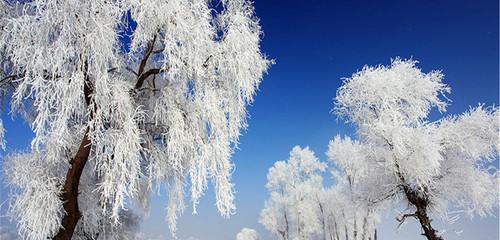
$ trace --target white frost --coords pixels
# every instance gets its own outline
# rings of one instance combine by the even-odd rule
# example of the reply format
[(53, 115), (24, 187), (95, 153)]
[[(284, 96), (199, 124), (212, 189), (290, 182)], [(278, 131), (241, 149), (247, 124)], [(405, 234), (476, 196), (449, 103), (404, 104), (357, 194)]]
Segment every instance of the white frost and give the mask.
[[(210, 180), (215, 187), (217, 209), (224, 217), (234, 213), (231, 155), (246, 124), (246, 107), (253, 99), (263, 75), (270, 63), (260, 51), (261, 30), (250, 1), (242, 0), (226, 0), (219, 2), (201, 0), (143, 1), (139, 0), (83, 1), (34, 0), (17, 2), (1, 1), (0, 6), (0, 59), (2, 63), (1, 77), (8, 81), (12, 98), (12, 109), (22, 114), (31, 125), (35, 133), (30, 153), (13, 155), (6, 162), (5, 171), (12, 189), (11, 216), (19, 222), (21, 234), (31, 239), (51, 238), (58, 230), (63, 211), (59, 196), (68, 166), (86, 132), (92, 143), (90, 156), (81, 179), (80, 201), (90, 201), (81, 204), (82, 217), (78, 230), (97, 236), (101, 223), (110, 221), (118, 225), (129, 200), (137, 200), (146, 210), (150, 191), (155, 183), (167, 185), (170, 202), (167, 208), (167, 221), (174, 232), (177, 217), (184, 207), (184, 186), (190, 186), (191, 201), (195, 208)], [(119, 38), (126, 36), (122, 30), (129, 25), (125, 19), (128, 13), (138, 25), (131, 37), (131, 49), (124, 54)], [(212, 9), (213, 4), (221, 4), (221, 13)], [(86, 98), (91, 99), (87, 107)]]

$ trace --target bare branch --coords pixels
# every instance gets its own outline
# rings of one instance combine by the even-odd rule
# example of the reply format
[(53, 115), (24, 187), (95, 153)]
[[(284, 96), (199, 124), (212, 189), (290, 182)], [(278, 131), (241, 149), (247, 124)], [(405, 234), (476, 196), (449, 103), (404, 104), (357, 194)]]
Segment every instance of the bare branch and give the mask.
[(417, 217), (416, 213), (413, 213), (409, 214), (404, 214), (398, 217), (396, 217), (396, 220), (399, 222), (398, 227), (399, 228), (406, 220), (406, 218), (410, 217), (417, 218)]
[(135, 87), (135, 89), (138, 89), (142, 87), (143, 83), (149, 76), (153, 75), (158, 74), (165, 71), (165, 70), (158, 68), (153, 68), (155, 69), (150, 69), (147, 71), (143, 73), (138, 77)]
[(146, 65), (153, 50), (157, 35), (155, 34), (153, 38), (149, 43), (143, 58), (140, 63), (137, 73), (138, 74), (136, 75), (140, 77), (144, 71)]
[(131, 72), (136, 76), (138, 76), (137, 72), (136, 72), (132, 69), (129, 67), (124, 68), (129, 71), (130, 72)]

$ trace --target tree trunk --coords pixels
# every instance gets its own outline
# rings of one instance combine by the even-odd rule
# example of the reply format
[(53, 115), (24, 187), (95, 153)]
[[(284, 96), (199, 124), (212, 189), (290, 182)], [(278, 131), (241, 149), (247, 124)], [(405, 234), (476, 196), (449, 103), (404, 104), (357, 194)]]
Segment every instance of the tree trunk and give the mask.
[[(79, 211), (78, 200), (78, 189), (81, 175), (89, 157), (91, 148), (91, 142), (88, 137), (89, 129), (88, 126), (81, 142), (78, 150), (74, 157), (69, 161), (70, 165), (66, 177), (61, 196), (61, 200), (63, 201), (63, 208), (66, 213), (62, 220), (62, 226), (59, 231), (53, 239), (58, 240), (70, 240), (72, 237), (77, 224), (81, 216), (81, 212)], [(85, 75), (84, 94), (85, 101), (87, 106), (90, 106), (91, 99), (91, 95), (93, 91), (93, 87), (88, 78), (87, 71), (88, 65), (85, 61), (84, 66)], [(91, 119), (93, 116), (91, 113)]]
[(332, 228), (332, 218), (333, 217), (329, 216), (327, 218), (328, 222), (327, 220), (328, 228), (329, 236), (329, 240), (335, 240), (334, 232)]
[(283, 231), (279, 231), (278, 229), (278, 232), (282, 238), (283, 240), (287, 240), (286, 235), (285, 237), (285, 232)]
[(416, 207), (417, 211), (415, 212), (415, 216), (418, 220), (424, 232), (422, 235), (426, 236), (427, 240), (443, 240), (442, 236), (439, 236), (437, 231), (433, 228), (431, 224), (432, 220), (428, 217), (427, 209), (429, 202), (425, 196), (421, 196), (415, 191), (408, 186), (403, 184), (403, 189), (407, 198), (410, 203)]
[(338, 227), (336, 220), (334, 220), (335, 234), (336, 240), (340, 240), (340, 235)]
[(349, 240), (348, 229), (347, 230), (347, 225), (344, 225), (345, 231), (345, 240)]
[(357, 218), (356, 214), (354, 214), (355, 218), (354, 219), (354, 224), (353, 228), (354, 228), (353, 232), (354, 240), (358, 240), (357, 237), (358, 234), (356, 233), (358, 233), (357, 228)]
[(90, 146), (91, 142), (88, 137), (88, 128), (82, 140), (79, 148), (74, 158), (70, 162), (71, 166), (67, 173), (62, 195), (63, 207), (66, 213), (62, 221), (62, 227), (54, 239), (59, 240), (69, 240), (72, 236), (76, 226), (81, 216), (78, 205), (78, 189), (80, 178), (90, 153)]
[(319, 200), (318, 199), (318, 203), (321, 215), (321, 222), (323, 230), (323, 240), (327, 240), (327, 232), (328, 232), (326, 224), (324, 211), (323, 206)]
[(285, 225), (285, 229), (282, 233), (282, 236), (284, 240), (288, 240), (289, 238), (289, 226), (287, 214), (285, 209), (284, 214)]
[(417, 207), (417, 211), (416, 214), (419, 221), (424, 231), (424, 235), (426, 236), (428, 240), (442, 240), (444, 239), (440, 236), (439, 236), (437, 231), (432, 227), (430, 218), (429, 218), (425, 207)]
[(344, 211), (342, 213), (344, 221), (345, 236), (345, 240), (349, 240), (349, 237), (347, 225), (346, 226), (347, 222), (346, 223), (347, 219), (346, 219)]
[[(414, 215), (419, 221), (422, 228), (424, 232), (422, 235), (426, 236), (427, 240), (443, 240), (442, 236), (439, 236), (437, 231), (432, 227), (430, 218), (428, 217), (427, 208), (429, 204), (429, 200), (426, 194), (426, 189), (422, 190), (420, 193), (409, 186), (406, 181), (404, 176), (401, 173), (400, 168), (398, 163), (396, 162), (395, 166), (396, 168), (396, 173), (401, 182), (401, 186), (409, 203), (411, 203), (417, 210)], [(393, 145), (388, 141), (390, 148), (393, 149)]]
[(366, 237), (368, 233), (368, 222), (367, 217), (368, 219), (368, 212), (366, 217), (364, 217), (363, 221), (362, 238), (361, 238), (362, 240), (366, 240)]

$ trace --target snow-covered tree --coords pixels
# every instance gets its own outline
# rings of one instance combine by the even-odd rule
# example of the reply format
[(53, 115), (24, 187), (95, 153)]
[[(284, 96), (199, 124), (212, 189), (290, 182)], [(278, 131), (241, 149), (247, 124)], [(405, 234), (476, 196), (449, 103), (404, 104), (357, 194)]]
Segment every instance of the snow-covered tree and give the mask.
[(365, 67), (360, 71), (345, 79), (343, 85), (337, 91), (335, 111), (356, 127), (356, 140), (338, 136), (330, 142), (328, 154), (332, 160), (347, 171), (356, 174), (357, 184), (356, 192), (372, 205), (390, 203), (397, 207), (401, 202), (408, 205), (407, 211), (397, 218), (401, 223), (410, 217), (418, 220), (427, 239), (434, 240), (442, 239), (441, 235), (431, 224), (430, 213), (445, 219), (449, 218), (448, 209), (460, 210), (472, 216), (478, 214), (482, 216), (491, 213), (497, 202), (498, 194), (497, 170), (493, 168), (492, 163), (498, 155), (499, 131), (499, 108), (479, 105), (457, 116), (448, 116), (436, 121), (429, 121), (429, 115), (432, 109), (436, 108), (441, 112), (445, 111), (448, 101), (444, 95), (450, 91), (450, 87), (443, 83), (443, 75), (440, 71), (422, 72), (416, 65), (417, 61), (395, 58), (389, 66)]
[(321, 239), (334, 240), (339, 240), (343, 239), (348, 240), (376, 240), (376, 227), (379, 221), (376, 207), (368, 203), (363, 197), (357, 194), (358, 182), (355, 174), (339, 168), (339, 166), (333, 165), (331, 168), (331, 172), (335, 181), (335, 185), (325, 189), (321, 193), (324, 211), (322, 211), (324, 219), (324, 237)]
[(260, 51), (261, 30), (250, 0), (168, 0), (136, 0), (84, 1), (34, 0), (30, 1), (0, 1), (0, 58), (2, 62), (1, 91), (3, 97), (10, 88), (12, 112), (20, 113), (29, 122), (35, 134), (28, 152), (11, 155), (6, 161), (4, 172), (11, 187), (10, 214), (17, 221), (21, 236), (30, 239), (70, 239), (75, 229), (94, 238), (102, 231), (104, 222), (110, 222), (117, 227), (128, 202), (135, 200), (147, 209), (149, 193), (155, 183), (166, 186), (169, 196), (167, 219), (173, 232), (177, 217), (184, 209), (184, 186), (188, 184), (194, 211), (210, 180), (215, 188), (217, 208), (224, 217), (234, 213), (233, 186), (230, 180), (232, 169), (230, 157), (242, 130), (246, 127), (246, 106), (251, 102), (264, 73), (270, 63)]
[(236, 240), (259, 240), (260, 238), (258, 234), (254, 229), (244, 228), (236, 235)]
[(354, 177), (350, 172), (342, 171), (337, 166), (333, 166), (331, 171), (335, 181), (335, 185), (328, 187), (323, 186), (322, 173), (326, 168), (326, 164), (318, 160), (309, 148), (294, 147), (291, 152), (288, 161), (278, 161), (269, 170), (267, 187), (270, 192), (270, 196), (261, 212), (259, 221), (270, 231), (281, 239), (361, 240), (374, 240), (375, 227), (378, 222), (376, 209), (366, 203), (363, 198), (358, 197), (355, 193), (357, 182), (353, 181)]
[(268, 181), (266, 186), (270, 192), (270, 198), (265, 202), (265, 206), (261, 212), (259, 222), (265, 226), (268, 230), (284, 239), (309, 239), (322, 230), (319, 218), (315, 192), (322, 187), (322, 178), (320, 174), (325, 169), (326, 165), (318, 160), (312, 151), (307, 147), (303, 149), (296, 145), (290, 153), (290, 158), (286, 161), (278, 161), (269, 170), (267, 177)]

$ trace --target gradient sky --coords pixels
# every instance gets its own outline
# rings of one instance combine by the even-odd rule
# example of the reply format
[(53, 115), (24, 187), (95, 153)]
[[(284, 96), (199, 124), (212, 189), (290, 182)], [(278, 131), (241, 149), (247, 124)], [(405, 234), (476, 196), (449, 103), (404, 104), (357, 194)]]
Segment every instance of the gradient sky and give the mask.
[[(193, 216), (189, 207), (179, 222), (178, 238), (183, 239), (218, 240), (231, 240), (244, 226), (256, 229), (265, 240), (273, 238), (258, 222), (258, 217), (268, 193), (265, 188), (267, 170), (275, 161), (288, 159), (288, 153), (294, 145), (310, 146), (321, 160), (326, 160), (327, 142), (337, 134), (352, 134), (353, 129), (339, 121), (331, 112), (336, 91), (340, 85), (342, 77), (348, 77), (364, 65), (389, 64), (392, 57), (414, 58), (422, 63), (418, 64), (425, 72), (435, 69), (443, 69), (445, 80), (453, 89), (449, 97), (453, 100), (446, 114), (457, 114), (479, 103), (490, 105), (499, 105), (499, 0), (466, 1), (462, 0), (418, 0), (371, 1), (349, 0), (340, 1), (326, 0), (255, 0), (256, 14), (260, 18), (264, 33), (262, 45), (263, 52), (276, 61), (265, 77), (253, 104), (249, 109), (249, 127), (242, 137), (240, 147), (232, 158), (236, 166), (233, 177), (236, 188), (237, 213), (229, 219), (222, 218), (217, 213), (211, 188), (202, 200), (197, 215)], [(457, 223), (439, 229), (446, 229), (445, 239), (499, 240), (498, 217), (461, 219)], [(149, 236), (159, 239), (172, 239), (164, 221), (166, 200), (166, 195), (153, 198), (152, 210), (140, 229)], [(383, 214), (379, 234), (379, 240), (395, 239), (414, 240), (423, 239), (419, 234), (419, 228), (412, 219), (398, 231), (394, 212)], [(4, 112), (3, 116), (9, 150), (27, 148), (32, 134), (27, 126), (19, 119), (11, 120)], [(1, 202), (5, 201), (5, 188), (0, 193)], [(2, 225), (8, 224), (4, 217), (0, 219)], [(433, 114), (434, 119), (440, 116)]]

